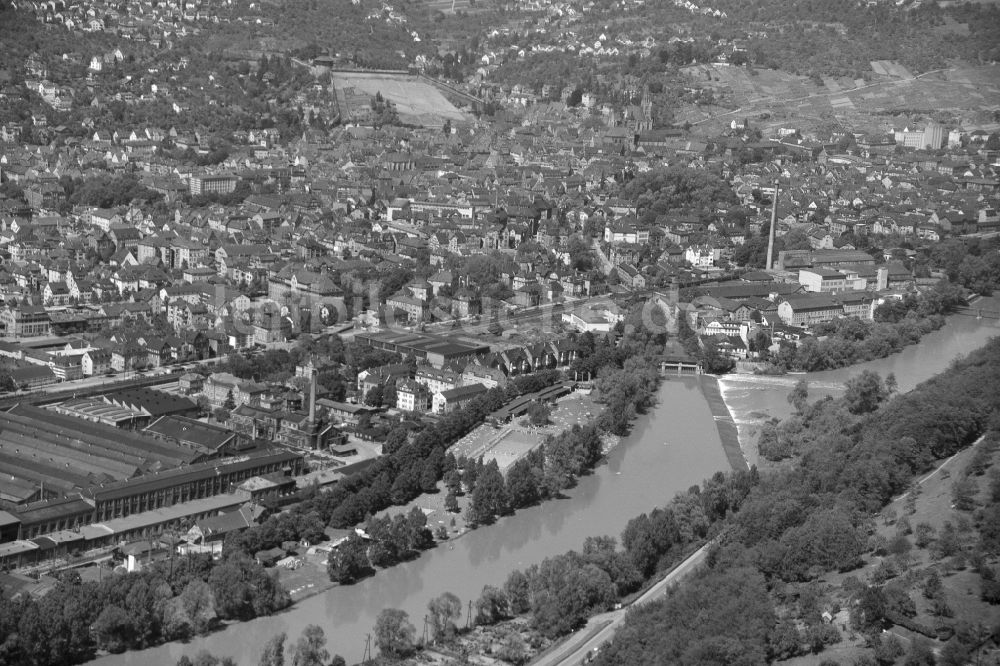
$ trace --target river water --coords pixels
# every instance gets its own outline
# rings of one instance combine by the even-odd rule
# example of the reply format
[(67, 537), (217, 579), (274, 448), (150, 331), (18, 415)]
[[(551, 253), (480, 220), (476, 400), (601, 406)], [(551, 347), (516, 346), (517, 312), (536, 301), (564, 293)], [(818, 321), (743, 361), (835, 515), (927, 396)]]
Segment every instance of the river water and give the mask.
[[(293, 642), (308, 623), (323, 626), (331, 652), (343, 655), (351, 664), (362, 660), (366, 635), (372, 631), (377, 614), (386, 607), (405, 609), (419, 633), (429, 600), (448, 590), (467, 603), (477, 598), (485, 584), (501, 585), (510, 571), (580, 546), (587, 536), (606, 534), (618, 536), (629, 519), (667, 501), (670, 497), (720, 470), (729, 469), (714, 418), (696, 380), (674, 378), (662, 383), (657, 408), (638, 419), (632, 432), (589, 477), (582, 478), (567, 498), (527, 509), (430, 551), (414, 561), (387, 569), (356, 585), (336, 588), (298, 603), (282, 614), (239, 624), (186, 644), (173, 643), (142, 651), (104, 657), (91, 663), (103, 666), (172, 666), (183, 655), (206, 649), (218, 656), (231, 656), (242, 666), (256, 666), (263, 643), (281, 631)], [(954, 358), (974, 350), (999, 333), (997, 322), (955, 315), (944, 328), (925, 337), (920, 344), (891, 357), (853, 367), (808, 375), (811, 399), (839, 393), (845, 380), (868, 367), (884, 375), (894, 373), (903, 392), (947, 367)], [(721, 380), (722, 393), (741, 432), (764, 415), (783, 417), (791, 411), (785, 397), (799, 377), (767, 377), (739, 376)]]
[(618, 537), (629, 519), (664, 503), (675, 494), (728, 467), (715, 423), (696, 380), (674, 378), (661, 384), (658, 408), (638, 419), (631, 434), (612, 450), (604, 463), (567, 493), (568, 498), (529, 508), (435, 548), (416, 560), (380, 571), (367, 580), (351, 586), (338, 587), (300, 602), (282, 614), (239, 624), (186, 644), (169, 644), (147, 650), (105, 657), (92, 662), (104, 666), (174, 665), (183, 653), (192, 656), (200, 649), (235, 658), (241, 666), (256, 666), (261, 648), (268, 638), (284, 630), (293, 642), (308, 623), (322, 626), (329, 640), (329, 648), (352, 663), (362, 660), (366, 634), (372, 631), (376, 616), (385, 607), (407, 610), (419, 634), (428, 601), (446, 591), (456, 594), (465, 604), (477, 598), (485, 584), (501, 585), (511, 570), (526, 567), (549, 556), (580, 548), (586, 536), (609, 534)]
[[(945, 370), (953, 360), (981, 347), (991, 338), (1000, 334), (1000, 321), (964, 315), (950, 316), (944, 327), (925, 336), (919, 344), (911, 346), (889, 357), (835, 370), (795, 375), (775, 376), (729, 375), (719, 379), (722, 393), (737, 425), (741, 442), (747, 442), (754, 427), (765, 417), (785, 418), (794, 411), (787, 400), (788, 394), (799, 380), (807, 379), (810, 402), (825, 396), (840, 396), (846, 381), (866, 369), (872, 370), (884, 377), (891, 373), (895, 375), (900, 392), (906, 392), (928, 378)], [(981, 308), (997, 309), (1000, 297), (982, 300)], [(746, 454), (752, 464), (755, 460), (753, 451), (748, 449)]]

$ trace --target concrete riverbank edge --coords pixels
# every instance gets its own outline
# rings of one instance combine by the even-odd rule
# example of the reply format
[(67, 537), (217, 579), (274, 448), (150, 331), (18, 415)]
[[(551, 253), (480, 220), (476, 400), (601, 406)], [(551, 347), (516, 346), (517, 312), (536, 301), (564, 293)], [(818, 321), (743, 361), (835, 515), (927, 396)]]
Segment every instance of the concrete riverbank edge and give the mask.
[(738, 429), (732, 414), (723, 397), (718, 377), (703, 373), (699, 378), (699, 384), (713, 416), (725, 454), (733, 470), (745, 470), (749, 468), (749, 464), (743, 453), (740, 443)]

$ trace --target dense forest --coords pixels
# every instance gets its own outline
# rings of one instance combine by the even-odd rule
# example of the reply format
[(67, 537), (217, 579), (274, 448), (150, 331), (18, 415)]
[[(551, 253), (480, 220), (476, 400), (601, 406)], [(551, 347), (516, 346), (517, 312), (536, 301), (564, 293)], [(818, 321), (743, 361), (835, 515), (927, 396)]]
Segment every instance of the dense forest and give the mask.
[(944, 240), (922, 249), (916, 263), (918, 269), (934, 266), (945, 273), (951, 281), (964, 287), (975, 293), (987, 296), (1000, 288), (1000, 239), (960, 238)]
[(766, 26), (767, 38), (751, 38), (751, 60), (756, 65), (814, 77), (824, 76), (871, 77), (871, 60), (896, 60), (917, 73), (948, 66), (949, 62), (959, 58), (974, 63), (985, 63), (996, 59), (1000, 52), (995, 36), (1000, 25), (1000, 10), (991, 3), (967, 3), (942, 9), (937, 3), (917, 3), (901, 8), (885, 3), (862, 8), (852, 0), (797, 0), (793, 2), (762, 0), (747, 3), (723, 0), (716, 4), (738, 22)]
[[(785, 585), (811, 581), (826, 572), (851, 571), (870, 553), (871, 515), (912, 484), (914, 477), (971, 443), (989, 428), (997, 428), (1000, 409), (1000, 340), (994, 339), (986, 347), (955, 363), (948, 370), (906, 394), (894, 395), (877, 376), (863, 376), (849, 384), (842, 400), (826, 399), (810, 404), (803, 399), (793, 432), (796, 463), (784, 470), (763, 474), (722, 523), (704, 531), (725, 531), (708, 558), (709, 564), (696, 577), (665, 598), (629, 615), (624, 626), (597, 659), (598, 664), (643, 664), (668, 662), (678, 664), (759, 664), (804, 653), (839, 640), (839, 630), (819, 620), (819, 612), (808, 613), (804, 628), (777, 619), (777, 594)], [(899, 571), (868, 581), (845, 581), (853, 630), (867, 636), (876, 656), (894, 652), (887, 664), (903, 653), (883, 646), (881, 629), (906, 621), (908, 605), (890, 581)], [(979, 576), (982, 599), (996, 604), (995, 568), (990, 564), (1000, 553), (996, 525), (1000, 524), (997, 500), (1000, 482), (994, 473), (993, 489), (973, 516), (982, 538), (966, 542), (967, 556)], [(963, 625), (951, 622), (940, 663), (966, 664), (960, 656), (981, 645)], [(936, 542), (941, 556), (956, 553), (955, 532), (924, 532), (925, 543)], [(654, 546), (648, 550), (650, 562), (662, 551)], [(901, 551), (911, 547), (907, 539), (899, 540)]]
[(642, 173), (629, 180), (622, 189), (622, 195), (636, 204), (637, 215), (641, 222), (652, 223), (660, 216), (675, 213), (679, 209), (690, 209), (709, 218), (715, 208), (735, 205), (737, 200), (731, 186), (720, 176), (710, 171), (694, 170), (683, 167), (669, 167)]
[(265, 33), (252, 25), (233, 23), (216, 32), (205, 44), (211, 49), (227, 49), (268, 50), (287, 49), (307, 58), (327, 50), (356, 65), (369, 68), (405, 68), (417, 54), (432, 55), (431, 42), (414, 39), (407, 24), (410, 17), (393, 19), (386, 5), (381, 10), (373, 11), (373, 5), (339, 0), (320, 2), (316, 0), (284, 0), (273, 4), (238, 3), (239, 13), (251, 16), (259, 14), (273, 19), (273, 28)]

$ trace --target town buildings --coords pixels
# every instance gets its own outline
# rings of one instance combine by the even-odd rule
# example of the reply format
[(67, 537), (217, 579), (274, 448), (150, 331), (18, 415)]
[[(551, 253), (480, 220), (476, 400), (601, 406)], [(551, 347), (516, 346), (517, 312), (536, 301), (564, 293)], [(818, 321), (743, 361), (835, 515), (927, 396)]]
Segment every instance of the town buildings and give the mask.
[[(17, 12), (29, 4), (41, 22), (80, 35), (80, 48), (63, 54), (31, 54), (0, 83), (0, 98), (25, 100), (31, 114), (0, 118), (0, 170), (12, 196), (0, 196), (2, 374), (18, 389), (39, 389), (84, 377), (126, 375), (223, 358), (258, 347), (286, 348), (346, 331), (359, 347), (398, 354), (347, 377), (347, 360), (326, 372), (337, 399), (303, 395), (301, 374), (270, 381), (252, 369), (240, 374), (178, 371), (178, 405), (109, 393), (70, 399), (39, 415), (24, 405), (0, 414), (1, 540), (20, 529), (35, 535), (101, 522), (93, 542), (124, 538), (153, 524), (107, 524), (188, 503), (171, 521), (232, 508), (268, 484), (239, 489), (253, 477), (294, 476), (306, 452), (328, 449), (344, 430), (363, 431), (386, 411), (445, 414), (525, 373), (573, 367), (577, 335), (614, 342), (634, 298), (647, 304), (667, 331), (684, 321), (701, 334), (721, 336), (719, 350), (742, 360), (759, 353), (747, 343), (754, 331), (781, 331), (789, 340), (839, 316), (869, 320), (879, 300), (915, 292), (934, 244), (1000, 229), (998, 156), (985, 137), (935, 125), (839, 139), (790, 126), (773, 137), (753, 136), (753, 118), (738, 118), (722, 131), (660, 127), (650, 95), (635, 82), (600, 80), (607, 94), (548, 83), (547, 90), (490, 81), (500, 62), (525, 56), (506, 42), (537, 38), (538, 54), (571, 47), (575, 58), (655, 57), (655, 37), (610, 34), (585, 42), (571, 31), (492, 30), (476, 59), (475, 84), (454, 88), (462, 95), (500, 106), (493, 116), (456, 109), (455, 122), (379, 126), (360, 118), (342, 124), (338, 100), (303, 67), (299, 90), (282, 89), (273, 72), (261, 73), (253, 87), (295, 116), (280, 130), (274, 118), (241, 120), (240, 128), (212, 133), (200, 119), (215, 109), (238, 115), (226, 73), (169, 47), (218, 21), (244, 22), (240, 7), (138, 3), (123, 16), (116, 7), (18, 1)], [(650, 205), (649, 196), (630, 196), (624, 183), (664, 168), (717, 180), (726, 197), (696, 206)], [(776, 236), (799, 239), (764, 275), (744, 272), (741, 258), (771, 217), (766, 202), (778, 180)], [(142, 196), (73, 196), (68, 184), (134, 182)], [(554, 314), (553, 332), (535, 336), (535, 319), (509, 325), (515, 315), (533, 309)], [(88, 32), (114, 33), (117, 46), (87, 53)], [(229, 61), (256, 73), (261, 54), (228, 54)], [(224, 526), (201, 521), (201, 536), (211, 541)], [(52, 80), (73, 69), (88, 72), (86, 81)], [(448, 335), (456, 320), (475, 327), (470, 335)], [(272, 462), (263, 460), (262, 443), (282, 447)], [(149, 51), (162, 59), (135, 63), (136, 75), (120, 74)], [(163, 117), (163, 127), (119, 118)], [(377, 389), (396, 398), (376, 407)], [(115, 119), (108, 108), (138, 110)], [(196, 420), (194, 410), (224, 424)], [(579, 107), (565, 103), (579, 91)]]

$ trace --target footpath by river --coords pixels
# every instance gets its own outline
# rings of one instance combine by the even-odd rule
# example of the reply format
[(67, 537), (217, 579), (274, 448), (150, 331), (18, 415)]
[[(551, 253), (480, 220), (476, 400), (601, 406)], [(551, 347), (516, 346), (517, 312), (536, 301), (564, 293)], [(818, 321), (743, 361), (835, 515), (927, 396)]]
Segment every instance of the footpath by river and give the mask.
[[(264, 643), (273, 635), (285, 631), (293, 642), (307, 624), (320, 624), (329, 640), (328, 648), (354, 664), (362, 659), (367, 634), (372, 632), (377, 614), (385, 607), (404, 609), (420, 633), (428, 601), (448, 590), (466, 603), (478, 597), (484, 585), (501, 585), (509, 573), (570, 549), (579, 549), (586, 536), (609, 534), (617, 537), (629, 519), (664, 503), (675, 494), (720, 471), (745, 465), (740, 449), (753, 464), (755, 454), (746, 446), (747, 435), (762, 417), (782, 417), (791, 412), (785, 397), (800, 377), (731, 376), (723, 378), (668, 378), (659, 389), (657, 407), (637, 419), (633, 430), (594, 472), (585, 478), (562, 499), (527, 509), (429, 551), (417, 559), (382, 571), (356, 585), (337, 587), (300, 602), (278, 615), (235, 625), (185, 644), (173, 643), (141, 651), (103, 657), (91, 663), (103, 666), (172, 666), (184, 654), (192, 656), (204, 648), (218, 656), (231, 656), (242, 666), (255, 666)], [(866, 368), (895, 376), (903, 392), (946, 368), (953, 359), (983, 345), (989, 338), (1000, 333), (996, 321), (954, 315), (945, 327), (924, 337), (921, 343), (889, 358), (838, 370), (808, 375), (811, 399), (840, 393), (844, 381)]]

